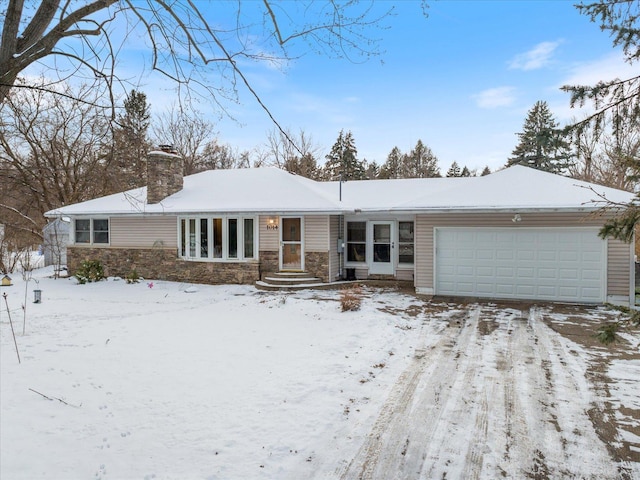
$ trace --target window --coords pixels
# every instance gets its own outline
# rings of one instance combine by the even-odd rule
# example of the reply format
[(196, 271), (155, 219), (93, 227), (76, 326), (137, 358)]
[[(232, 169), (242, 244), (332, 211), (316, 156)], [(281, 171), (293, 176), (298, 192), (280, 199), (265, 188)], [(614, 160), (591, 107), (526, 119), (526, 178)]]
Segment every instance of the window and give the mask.
[(212, 218), (213, 230), (213, 258), (222, 258), (222, 247), (223, 243), (222, 238), (222, 218)]
[(90, 228), (91, 220), (89, 219), (76, 219), (75, 222), (75, 243), (90, 243), (91, 235), (91, 226)]
[(186, 236), (187, 232), (186, 225), (186, 221), (185, 219), (181, 219), (180, 224), (180, 256), (183, 256), (182, 257), (186, 256)]
[(75, 244), (109, 244), (109, 219), (75, 219)]
[(254, 220), (251, 218), (244, 218), (244, 258), (254, 258)]
[(405, 222), (401, 221), (398, 223), (399, 227), (399, 263), (414, 264), (414, 222)]
[(180, 218), (179, 225), (180, 256), (187, 259), (208, 260), (237, 260), (254, 259), (257, 248), (254, 227), (256, 223), (254, 218), (250, 217), (229, 218), (221, 217), (215, 218), (203, 217), (195, 218)]
[(200, 219), (200, 258), (207, 258), (209, 249), (209, 240), (208, 242), (209, 234), (209, 219)]
[(366, 222), (347, 222), (347, 262), (366, 262)]
[(228, 228), (227, 232), (228, 248), (228, 258), (238, 258), (238, 219), (228, 219)]
[(196, 233), (197, 235), (196, 228), (196, 219), (190, 219), (189, 222), (189, 257), (196, 257)]

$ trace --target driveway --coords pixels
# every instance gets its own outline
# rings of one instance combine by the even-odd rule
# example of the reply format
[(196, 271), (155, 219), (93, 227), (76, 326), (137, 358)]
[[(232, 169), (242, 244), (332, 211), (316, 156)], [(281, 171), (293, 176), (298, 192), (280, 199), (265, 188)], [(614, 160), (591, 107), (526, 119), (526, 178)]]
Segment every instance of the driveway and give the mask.
[(353, 440), (361, 442), (357, 455), (335, 472), (340, 479), (421, 479), (570, 478), (627, 479), (640, 478), (640, 355), (638, 330), (624, 334), (622, 340), (610, 347), (601, 345), (593, 335), (604, 321), (615, 320), (617, 312), (607, 308), (552, 305), (430, 302), (413, 313), (423, 319), (421, 346), (407, 369), (400, 375), (367, 435)]

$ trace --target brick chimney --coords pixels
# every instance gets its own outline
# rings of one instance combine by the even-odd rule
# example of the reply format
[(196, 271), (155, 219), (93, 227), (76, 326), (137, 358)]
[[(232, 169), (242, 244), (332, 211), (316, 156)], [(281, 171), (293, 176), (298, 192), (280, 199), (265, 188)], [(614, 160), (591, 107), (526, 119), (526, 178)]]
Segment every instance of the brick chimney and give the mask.
[(159, 203), (167, 197), (183, 189), (183, 159), (178, 155), (176, 150), (171, 145), (160, 145), (160, 150), (149, 152), (147, 162), (147, 204), (155, 204)]

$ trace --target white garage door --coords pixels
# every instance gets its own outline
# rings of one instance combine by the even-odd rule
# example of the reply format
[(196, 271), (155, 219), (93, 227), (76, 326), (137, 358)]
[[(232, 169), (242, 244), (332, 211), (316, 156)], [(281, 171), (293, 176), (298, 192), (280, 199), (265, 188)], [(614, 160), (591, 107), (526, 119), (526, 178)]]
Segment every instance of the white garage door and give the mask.
[(505, 229), (487, 228), (442, 228), (436, 230), (435, 292), (439, 295), (444, 295), (579, 302), (603, 302), (605, 298), (606, 243), (598, 237), (596, 229), (520, 228)]

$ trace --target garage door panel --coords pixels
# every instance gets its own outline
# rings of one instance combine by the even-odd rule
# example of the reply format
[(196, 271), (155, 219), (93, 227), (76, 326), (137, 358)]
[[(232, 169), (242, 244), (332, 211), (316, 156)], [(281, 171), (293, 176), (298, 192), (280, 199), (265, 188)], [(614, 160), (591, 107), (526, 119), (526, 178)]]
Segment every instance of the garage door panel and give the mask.
[(496, 277), (499, 278), (507, 278), (511, 279), (515, 278), (515, 268), (512, 267), (498, 266), (496, 270)]
[(518, 279), (525, 280), (523, 279), (531, 278), (531, 279), (535, 278), (535, 270), (532, 266), (527, 268), (517, 268), (516, 273), (517, 273)]
[(435, 281), (437, 294), (464, 295), (503, 298), (542, 299), (548, 300), (599, 302), (604, 301), (606, 253), (605, 244), (598, 236), (596, 229), (522, 228), (507, 229), (478, 227), (474, 228), (445, 228), (436, 230), (436, 250)]
[(473, 294), (475, 289), (473, 283), (461, 282), (459, 282), (458, 285), (459, 292), (462, 294), (467, 294), (471, 295)]
[(578, 280), (579, 278), (579, 274), (577, 269), (573, 269), (561, 268), (558, 272), (558, 278), (561, 280)]
[(500, 249), (496, 251), (496, 259), (499, 260), (513, 260), (515, 257), (515, 252), (512, 250)]
[(581, 258), (583, 262), (593, 262), (598, 263), (600, 260), (600, 252), (591, 251), (587, 251), (582, 253), (582, 257)]
[(495, 269), (493, 267), (489, 266), (478, 266), (476, 269), (476, 275), (478, 278), (485, 277), (494, 277), (495, 273)]
[(496, 294), (499, 295), (504, 295), (513, 296), (515, 292), (515, 285), (511, 284), (497, 284), (496, 287)]
[(480, 260), (494, 260), (495, 258), (495, 253), (493, 250), (485, 249), (479, 249), (477, 250), (476, 251), (476, 258)]
[(493, 295), (494, 293), (494, 284), (492, 283), (482, 283), (480, 282), (476, 284), (477, 288), (477, 291), (481, 294)]
[(538, 260), (543, 261), (556, 261), (557, 259), (557, 251), (539, 250), (538, 253)]
[(581, 271), (582, 275), (582, 280), (591, 280), (596, 281), (596, 282), (600, 280), (600, 271), (595, 269), (585, 269)]
[(595, 300), (593, 301), (598, 301), (598, 299), (600, 295), (600, 290), (597, 288), (583, 288), (581, 294), (582, 292), (582, 296), (586, 298), (591, 298)]
[(459, 277), (475, 276), (474, 275), (474, 268), (473, 266), (465, 265), (460, 265), (456, 268), (456, 272)]
[[(568, 251), (562, 251), (562, 250), (558, 252), (558, 261), (562, 262), (564, 261), (573, 262), (571, 263), (578, 261), (580, 257), (578, 253), (578, 252), (572, 250)], [(578, 248), (578, 245), (576, 245), (576, 248)]]
[(542, 279), (554, 280), (557, 279), (557, 273), (556, 269), (552, 268), (539, 268), (538, 271), (538, 277)]

